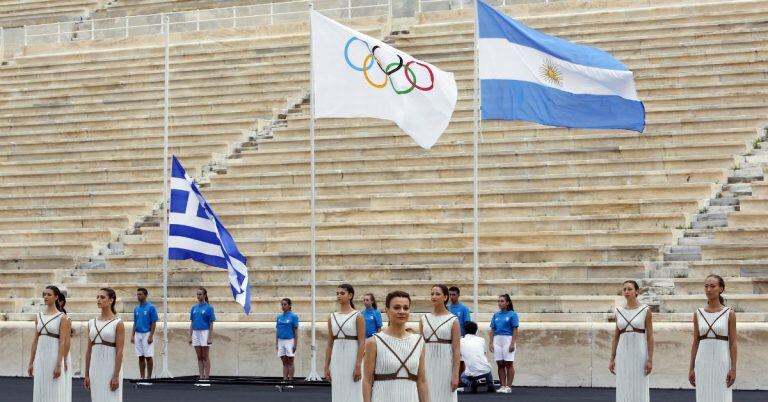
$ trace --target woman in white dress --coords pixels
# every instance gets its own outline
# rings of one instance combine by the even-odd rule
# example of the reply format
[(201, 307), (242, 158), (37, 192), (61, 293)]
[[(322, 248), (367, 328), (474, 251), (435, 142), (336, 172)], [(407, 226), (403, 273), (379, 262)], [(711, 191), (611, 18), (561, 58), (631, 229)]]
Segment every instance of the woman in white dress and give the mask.
[(436, 401), (457, 402), (457, 390), (459, 378), (460, 348), (461, 333), (458, 320), (446, 307), (449, 297), (447, 285), (437, 284), (431, 288), (430, 299), (433, 306), (432, 312), (423, 316), (420, 322), (420, 332), (424, 338), (426, 372), (431, 398)]
[(628, 280), (623, 283), (623, 294), (626, 301), (626, 306), (616, 308), (616, 326), (613, 341), (609, 370), (616, 375), (616, 402), (649, 402), (649, 375), (652, 370), (654, 344), (652, 320), (652, 313), (647, 305), (640, 304), (637, 299), (639, 286), (635, 280)]
[(115, 311), (116, 295), (112, 288), (101, 288), (97, 296), (97, 305), (101, 312), (97, 318), (88, 321), (89, 341), (86, 355), (84, 383), (85, 388), (90, 391), (92, 402), (122, 402), (122, 363), (125, 334), (124, 325)]
[(46, 311), (38, 313), (35, 323), (35, 335), (33, 339), (28, 372), (34, 379), (33, 402), (71, 402), (71, 361), (69, 354), (71, 343), (71, 322), (64, 308), (66, 301), (62, 292), (55, 286), (47, 286), (42, 293)]
[[(420, 334), (411, 334), (406, 326), (410, 313), (411, 300), (408, 293), (401, 291), (393, 291), (388, 294), (385, 303), (389, 324), (382, 332), (376, 334), (366, 341), (363, 383), (363, 402), (430, 402), (430, 392), (426, 377), (423, 338)], [(443, 402), (435, 398), (433, 402)]]
[(365, 340), (365, 318), (355, 310), (353, 302), (354, 296), (354, 288), (348, 284), (341, 284), (336, 291), (336, 299), (339, 306), (338, 311), (332, 313), (328, 320), (328, 335), (326, 351), (325, 372), (325, 378), (332, 384), (332, 402), (362, 402), (362, 368), (361, 370)]
[(707, 299), (707, 305), (694, 313), (694, 335), (691, 353), (689, 376), (690, 384), (696, 387), (696, 402), (732, 402), (732, 387), (736, 379), (737, 349), (736, 315), (733, 310), (725, 306), (722, 294), (725, 289), (724, 279), (717, 275), (709, 275), (705, 281), (705, 292)]

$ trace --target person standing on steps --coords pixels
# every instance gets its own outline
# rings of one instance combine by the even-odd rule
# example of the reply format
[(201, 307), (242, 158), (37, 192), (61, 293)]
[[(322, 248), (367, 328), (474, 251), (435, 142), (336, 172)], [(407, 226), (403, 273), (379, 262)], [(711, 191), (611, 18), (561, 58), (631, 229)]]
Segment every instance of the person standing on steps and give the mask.
[(135, 346), (135, 351), (139, 361), (139, 368), (141, 379), (151, 379), (153, 370), (154, 340), (154, 336), (156, 328), (156, 324), (159, 319), (156, 308), (148, 299), (148, 290), (142, 287), (137, 289), (137, 299), (139, 303), (134, 309), (134, 322), (131, 341)]
[(339, 306), (337, 311), (332, 313), (328, 320), (328, 337), (326, 350), (325, 377), (332, 385), (332, 402), (362, 402), (362, 366), (365, 338), (365, 321), (362, 315), (353, 308), (354, 288), (348, 284), (340, 284), (336, 290), (336, 299)]
[(706, 277), (704, 287), (707, 303), (704, 307), (697, 309), (693, 316), (693, 341), (690, 360), (689, 381), (696, 389), (696, 402), (732, 402), (732, 387), (736, 380), (737, 350), (736, 313), (730, 308), (726, 306), (722, 294), (725, 290), (725, 283), (722, 277), (713, 274)]
[(626, 306), (616, 308), (616, 324), (612, 346), (609, 370), (616, 375), (616, 402), (649, 402), (649, 376), (653, 367), (653, 354), (654, 346), (652, 313), (647, 305), (640, 304), (637, 299), (639, 286), (635, 280), (628, 280), (623, 283), (623, 294), (626, 301)]

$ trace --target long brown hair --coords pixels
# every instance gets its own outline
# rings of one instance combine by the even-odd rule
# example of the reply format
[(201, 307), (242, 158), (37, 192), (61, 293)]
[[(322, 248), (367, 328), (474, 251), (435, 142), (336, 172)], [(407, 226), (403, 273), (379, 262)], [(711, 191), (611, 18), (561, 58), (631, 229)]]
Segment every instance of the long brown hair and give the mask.
[(65, 309), (66, 301), (66, 297), (64, 293), (57, 287), (53, 285), (48, 285), (45, 289), (51, 290), (56, 298), (55, 302), (55, 306), (57, 310), (66, 314), (68, 313)]
[(353, 286), (349, 284), (344, 283), (344, 284), (339, 285), (338, 288), (343, 289), (348, 293), (351, 295), (350, 301), (350, 305), (353, 310), (354, 308), (354, 302), (353, 301), (355, 292)]
[(104, 291), (107, 295), (108, 298), (112, 299), (112, 302), (110, 307), (113, 314), (117, 314), (115, 306), (116, 302), (116, 293), (113, 289), (108, 287), (105, 287), (100, 289), (100, 291)]

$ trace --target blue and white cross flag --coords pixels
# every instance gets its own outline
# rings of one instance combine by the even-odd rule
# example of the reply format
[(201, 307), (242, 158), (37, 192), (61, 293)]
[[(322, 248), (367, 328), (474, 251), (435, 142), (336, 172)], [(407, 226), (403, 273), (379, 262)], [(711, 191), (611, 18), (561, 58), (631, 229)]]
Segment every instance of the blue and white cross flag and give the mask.
[(246, 314), (250, 313), (250, 289), (245, 257), (239, 252), (232, 237), (219, 220), (193, 181), (186, 173), (175, 155), (172, 160), (171, 194), (169, 218), (168, 258), (174, 260), (183, 260), (190, 259), (211, 266), (227, 270), (231, 289), (236, 302), (242, 305)]
[(596, 48), (575, 44), (537, 31), (497, 11), (481, 0), (477, 0), (479, 68), (481, 87), (482, 120), (524, 120), (548, 125), (574, 128), (625, 129), (643, 132), (645, 125), (645, 107), (638, 98), (632, 72), (622, 63), (609, 54)]

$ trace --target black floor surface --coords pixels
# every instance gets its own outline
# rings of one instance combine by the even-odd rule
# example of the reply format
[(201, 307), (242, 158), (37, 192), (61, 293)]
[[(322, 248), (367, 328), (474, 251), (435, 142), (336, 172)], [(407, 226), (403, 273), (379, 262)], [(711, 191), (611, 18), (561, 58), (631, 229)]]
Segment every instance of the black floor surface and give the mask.
[[(299, 387), (281, 392), (274, 386), (256, 385), (213, 385), (209, 387), (198, 387), (192, 384), (158, 384), (138, 387), (128, 381), (124, 383), (124, 402), (244, 402), (248, 401), (273, 402), (330, 402), (330, 387)], [(465, 402), (472, 401), (483, 402), (509, 400), (531, 402), (615, 402), (614, 390), (603, 388), (553, 388), (519, 387), (513, 389), (513, 394), (493, 394), (459, 395), (459, 401)], [(32, 398), (33, 379), (27, 378), (0, 377), (0, 402), (29, 402)], [(694, 390), (651, 390), (651, 400), (662, 402), (695, 402)], [(734, 402), (768, 402), (768, 391), (735, 391)], [(76, 379), (73, 384), (73, 402), (90, 402), (89, 396), (82, 385), (82, 380)]]

